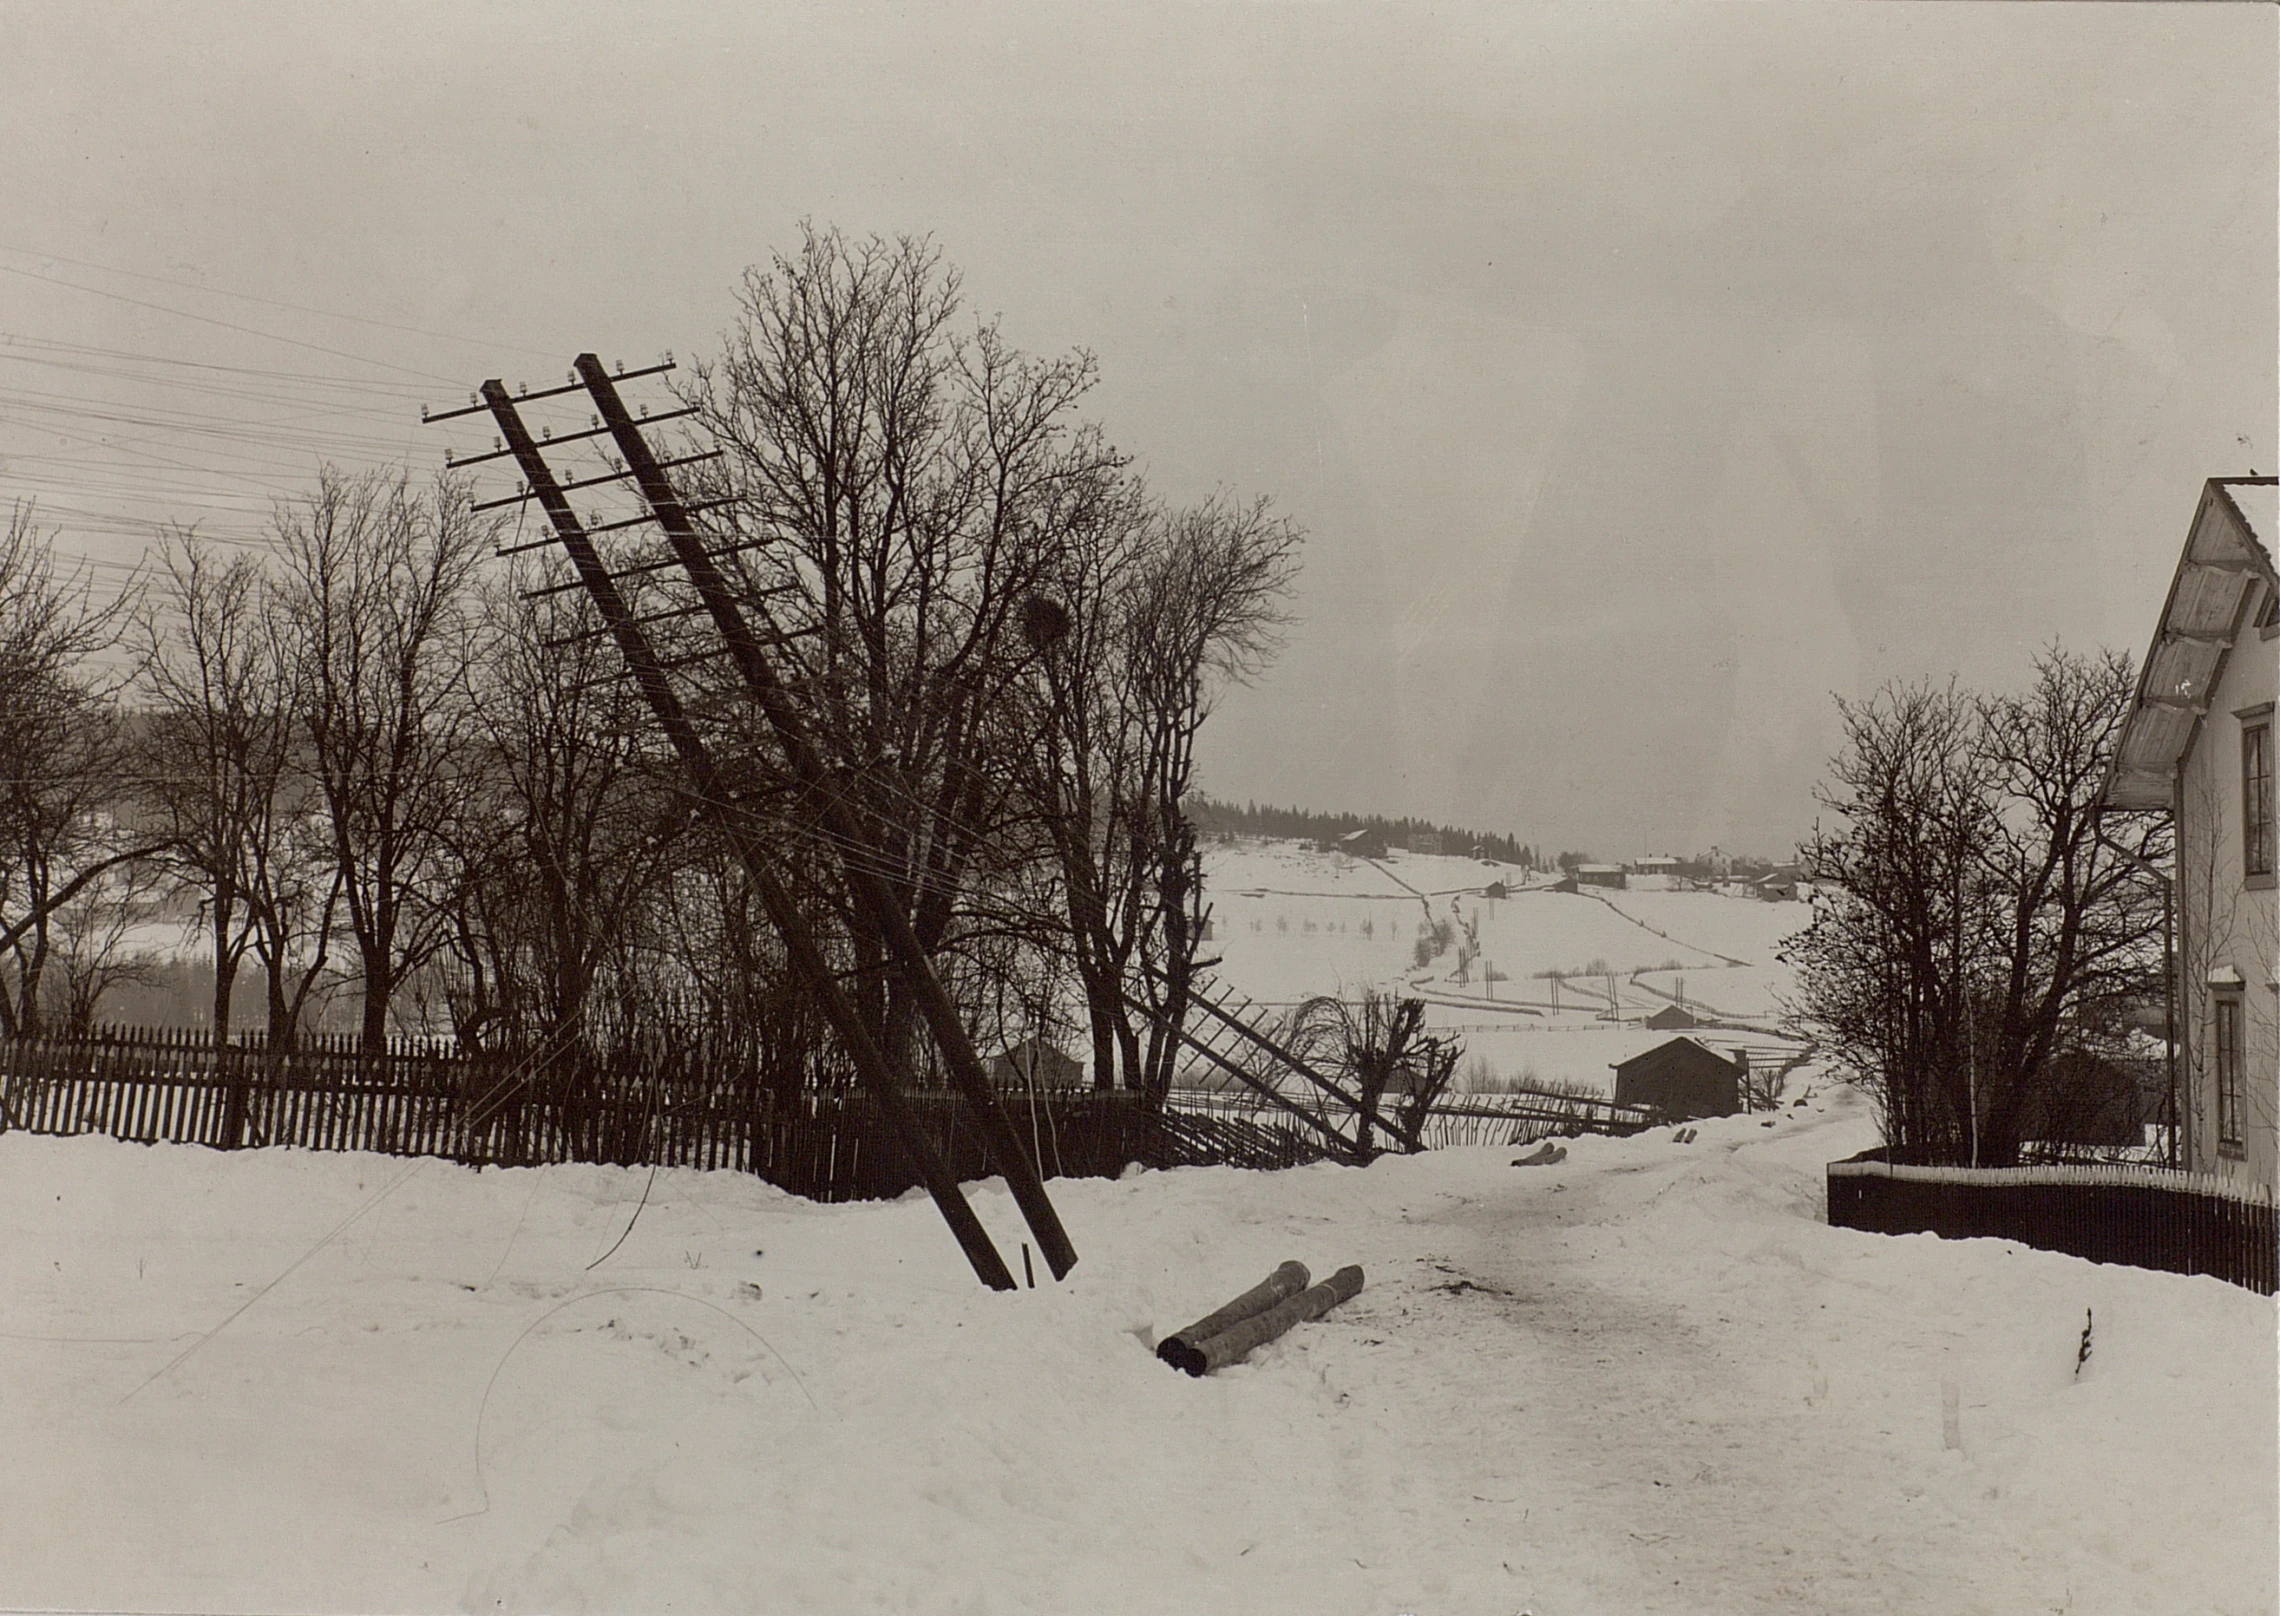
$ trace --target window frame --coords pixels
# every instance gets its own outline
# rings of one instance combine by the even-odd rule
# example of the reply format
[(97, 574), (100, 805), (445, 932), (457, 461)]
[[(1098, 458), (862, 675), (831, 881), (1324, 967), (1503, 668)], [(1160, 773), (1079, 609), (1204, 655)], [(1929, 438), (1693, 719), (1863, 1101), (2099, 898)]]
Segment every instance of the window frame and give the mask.
[(2250, 887), (2269, 887), (2275, 884), (2275, 857), (2273, 807), (2272, 705), (2266, 705), (2240, 713), (2241, 849), (2243, 884)]
[(2220, 1155), (2239, 1156), (2243, 1151), (2241, 1114), (2243, 1106), (2242, 1079), (2242, 1032), (2243, 996), (2235, 992), (2219, 992), (2211, 1000), (2211, 1051), (2215, 1089), (2217, 1140)]

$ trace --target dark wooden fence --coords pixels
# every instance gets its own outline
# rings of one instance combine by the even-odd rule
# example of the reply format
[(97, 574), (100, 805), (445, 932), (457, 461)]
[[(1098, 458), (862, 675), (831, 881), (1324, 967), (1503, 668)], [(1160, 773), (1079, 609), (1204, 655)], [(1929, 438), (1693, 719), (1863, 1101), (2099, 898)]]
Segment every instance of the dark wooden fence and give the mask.
[[(704, 1058), (666, 1056), (614, 1063), (538, 1059), (526, 1053), (460, 1052), (447, 1044), (399, 1039), (381, 1054), (365, 1054), (349, 1039), (316, 1039), (275, 1055), (257, 1043), (219, 1046), (197, 1032), (111, 1028), (88, 1037), (0, 1040), (0, 1127), (49, 1134), (104, 1133), (124, 1140), (432, 1154), (475, 1165), (521, 1166), (574, 1161), (750, 1171), (797, 1194), (821, 1200), (892, 1198), (919, 1184), (867, 1096), (844, 1090), (771, 1091)], [(1044, 1176), (1110, 1176), (1133, 1162), (1160, 1167), (1231, 1159), (1209, 1133), (1166, 1127), (1141, 1097), (1119, 1093), (1010, 1090), (1001, 1096)], [(971, 1181), (994, 1173), (969, 1106), (955, 1094), (919, 1090), (909, 1096), (922, 1125), (955, 1176)], [(1265, 1155), (1238, 1130), (1217, 1140)]]
[[(394, 1040), (383, 1053), (364, 1053), (352, 1038), (316, 1037), (281, 1053), (254, 1041), (218, 1045), (199, 1031), (104, 1028), (87, 1037), (0, 1039), (0, 1128), (59, 1135), (99, 1133), (131, 1141), (306, 1148), (440, 1156), (473, 1165), (526, 1166), (572, 1161), (747, 1171), (804, 1197), (827, 1201), (895, 1197), (920, 1184), (867, 1094), (844, 1088), (769, 1089), (735, 1059), (685, 1047), (617, 1061), (547, 1059), (529, 1052), (464, 1052), (445, 1041)], [(999, 1096), (1043, 1177), (1113, 1176), (1134, 1162), (1154, 1169), (1202, 1164), (1276, 1170), (1326, 1159), (1326, 1139), (1266, 1099), (1246, 1091), (1175, 1090), (1162, 1106), (1125, 1092), (1010, 1085)], [(1427, 1119), (1428, 1144), (1524, 1143), (1550, 1133), (1633, 1132), (1645, 1122), (1605, 1102), (1560, 1095), (1448, 1095)], [(955, 1177), (968, 1181), (996, 1174), (968, 1103), (950, 1092), (917, 1089), (908, 1096), (923, 1129)]]
[(2104, 1262), (2219, 1278), (2270, 1295), (2280, 1286), (2280, 1223), (2270, 1187), (2137, 1165), (2082, 1165), (1981, 1169), (1897, 1163), (1872, 1150), (1827, 1167), (1827, 1203), (1829, 1224), (1890, 1234), (1928, 1232), (1947, 1238), (1992, 1237)]

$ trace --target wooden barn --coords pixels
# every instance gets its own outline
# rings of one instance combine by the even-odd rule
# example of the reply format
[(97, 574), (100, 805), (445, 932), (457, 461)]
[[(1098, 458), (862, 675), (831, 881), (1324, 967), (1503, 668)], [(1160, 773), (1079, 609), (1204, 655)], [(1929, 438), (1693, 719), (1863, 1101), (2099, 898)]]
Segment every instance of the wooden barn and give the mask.
[(1684, 1006), (1675, 1003), (1666, 1006), (1645, 1018), (1643, 1025), (1649, 1029), (1676, 1031), (1696, 1028), (1702, 1024), (1699, 1018)]
[(1614, 1063), (1616, 1104), (1647, 1107), (1675, 1120), (1731, 1115), (1743, 1110), (1743, 1086), (1749, 1070), (1746, 1054), (1728, 1059), (1691, 1038), (1677, 1037), (1626, 1062)]
[(1356, 858), (1378, 860), (1387, 857), (1387, 846), (1382, 832), (1374, 828), (1366, 827), (1349, 833), (1337, 839), (1333, 845), (1335, 850)]

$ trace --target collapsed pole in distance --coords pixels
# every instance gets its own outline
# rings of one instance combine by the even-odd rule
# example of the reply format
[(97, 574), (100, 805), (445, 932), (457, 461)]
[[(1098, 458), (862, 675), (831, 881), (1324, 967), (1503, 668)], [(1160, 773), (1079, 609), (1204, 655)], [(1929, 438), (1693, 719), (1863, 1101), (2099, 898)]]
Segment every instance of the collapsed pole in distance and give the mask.
[(737, 807), (710, 753), (688, 719), (660, 661), (602, 563), (501, 381), (485, 381), (481, 391), (533, 493), (539, 500), (692, 781), (696, 802), (724, 829), (784, 944), (794, 969), (818, 1001), (879, 1104), (892, 1133), (908, 1155), (983, 1284), (998, 1290), (1016, 1289), (1011, 1273), (952, 1177), (922, 1132), (901, 1088), (790, 897), (775, 876), (748, 813)]
[(955, 1086), (975, 1109), (991, 1158), (997, 1163), (1056, 1280), (1065, 1276), (1078, 1259), (1033, 1163), (998, 1100), (954, 1003), (938, 977), (902, 906), (883, 877), (849, 852), (866, 844), (861, 827), (839, 792), (729, 586), (597, 356), (585, 352), (574, 364), (644, 498), (720, 632), (740, 676), (761, 708), (801, 788), (820, 811), (852, 899), (879, 931), (913, 991)]

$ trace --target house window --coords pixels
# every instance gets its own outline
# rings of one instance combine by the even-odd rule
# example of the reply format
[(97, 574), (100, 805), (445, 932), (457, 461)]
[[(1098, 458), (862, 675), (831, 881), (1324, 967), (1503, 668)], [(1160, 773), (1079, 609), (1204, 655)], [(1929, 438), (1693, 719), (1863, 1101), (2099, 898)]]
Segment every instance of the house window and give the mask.
[(2269, 720), (2242, 727), (2243, 824), (2243, 865), (2244, 875), (2270, 877), (2274, 874), (2272, 766)]
[(2241, 1144), (2241, 1008), (2241, 999), (2230, 995), (2221, 995), (2214, 1000), (2214, 1057), (2216, 1085), (2218, 1145), (2237, 1150)]

